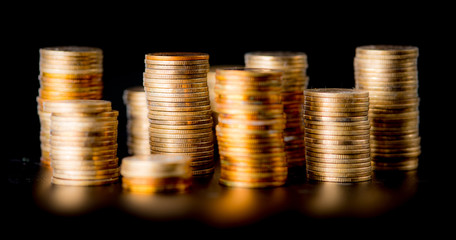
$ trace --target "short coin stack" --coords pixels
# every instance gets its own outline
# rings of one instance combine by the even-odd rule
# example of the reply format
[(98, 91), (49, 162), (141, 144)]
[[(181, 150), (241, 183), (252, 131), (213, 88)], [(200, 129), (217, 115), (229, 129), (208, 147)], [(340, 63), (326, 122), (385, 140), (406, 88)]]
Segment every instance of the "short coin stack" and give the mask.
[(307, 55), (302, 52), (297, 52), (269, 51), (267, 52), (251, 52), (245, 54), (245, 63), (247, 68), (260, 68), (277, 69), (283, 71), (282, 82), (282, 99), (286, 116), (286, 127), (284, 130), (284, 139), (288, 165), (290, 167), (305, 165), (304, 150), (304, 128), (302, 118), (303, 92), (308, 84), (308, 78), (306, 74), (307, 66)]
[(167, 192), (181, 192), (186, 190), (191, 186), (192, 180), (192, 171), (190, 166), (191, 160), (191, 156), (179, 155), (170, 155), (152, 154), (150, 155), (130, 156), (122, 159), (121, 168), (122, 182), (123, 188), (129, 191), (140, 193)]
[(214, 151), (213, 122), (207, 84), (207, 74), (209, 70), (209, 55), (204, 53), (180, 52), (166, 52), (164, 53), (154, 53), (146, 54), (145, 59), (144, 87), (148, 104), (148, 110), (150, 142), (151, 153), (160, 154), (184, 154), (191, 157), (193, 175), (205, 175), (214, 173)]
[(111, 109), (111, 102), (102, 100), (58, 100), (54, 101), (46, 101), (43, 105), (44, 111), (52, 113), (50, 131), (50, 150), (51, 166), (53, 170), (52, 184), (69, 185), (88, 186), (109, 184), (117, 181), (119, 176), (118, 160), (117, 155), (117, 142), (118, 112)]
[(127, 139), (128, 153), (131, 155), (150, 155), (149, 132), (149, 126), (147, 104), (146, 98), (143, 86), (137, 86), (135, 87), (131, 87), (124, 90), (123, 97), (124, 104), (126, 105), (127, 115)]
[(369, 91), (370, 101), (369, 118), (371, 122), (371, 153), (374, 170), (412, 170), (418, 168), (418, 158), (421, 152), (419, 130), (419, 108), (417, 62), (418, 48), (411, 46), (370, 45), (357, 47), (354, 61), (356, 88)]
[(40, 118), (41, 128), (40, 134), (42, 155), (41, 162), (45, 165), (50, 165), (49, 150), (49, 130), (45, 123), (50, 122), (50, 113), (43, 112), (42, 107), (42, 102), (52, 100), (89, 99), (101, 99), (103, 86), (102, 79), (102, 75), (103, 69), (102, 65), (103, 55), (101, 49), (90, 47), (68, 46), (62, 47), (48, 47), (40, 49), (40, 70), (39, 79), (40, 83), (39, 96), (37, 97), (38, 107), (38, 113)]
[(306, 169), (308, 179), (312, 180), (336, 182), (357, 182), (370, 180), (372, 176), (372, 172), (370, 156), (369, 133), (370, 126), (368, 118), (369, 100), (368, 92), (362, 90), (329, 88), (327, 89), (310, 89), (304, 91), (305, 98), (304, 105), (305, 138), (306, 146)]
[(216, 84), (215, 88), (217, 108), (219, 115), (219, 121), (216, 129), (221, 165), (220, 183), (228, 186), (245, 187), (269, 187), (282, 185), (286, 182), (288, 170), (283, 139), (283, 131), (285, 123), (281, 93), (281, 72), (273, 70), (240, 68), (233, 68), (229, 69), (216, 69)]

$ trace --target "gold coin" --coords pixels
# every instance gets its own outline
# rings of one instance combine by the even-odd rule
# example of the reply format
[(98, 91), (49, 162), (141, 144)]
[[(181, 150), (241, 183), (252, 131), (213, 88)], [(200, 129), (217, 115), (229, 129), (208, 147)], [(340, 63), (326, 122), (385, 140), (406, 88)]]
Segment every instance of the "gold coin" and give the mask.
[(348, 116), (344, 117), (326, 116), (315, 116), (304, 114), (305, 123), (307, 120), (312, 121), (333, 122), (350, 122), (367, 121), (369, 120), (368, 116)]
[(262, 181), (252, 182), (248, 182), (238, 181), (228, 180), (220, 177), (219, 182), (221, 184), (230, 187), (252, 188), (259, 188), (272, 187), (276, 187), (281, 186), (285, 184), (286, 179), (274, 181), (269, 181), (271, 182), (266, 181), (260, 182)]
[(365, 163), (369, 163), (371, 162), (371, 158), (368, 156), (369, 157), (353, 158), (334, 158), (322, 157), (318, 157), (307, 155), (306, 156), (306, 161), (314, 163), (336, 164), (352, 164)]
[(185, 80), (192, 79), (194, 80), (203, 78), (207, 78), (207, 73), (199, 74), (161, 74), (144, 72), (143, 74), (144, 82), (146, 82), (150, 80), (151, 79), (160, 79), (164, 80), (168, 79), (173, 80)]
[(339, 144), (321, 144), (306, 142), (306, 149), (307, 147), (311, 148), (328, 149), (335, 149), (333, 150), (339, 149), (348, 150), (352, 149), (354, 150), (365, 149), (363, 150), (371, 148), (369, 143), (361, 144), (349, 144), (345, 145)]
[(154, 84), (190, 84), (203, 83), (207, 83), (207, 79), (206, 77), (196, 78), (180, 79), (160, 78), (150, 78), (144, 77), (143, 82), (143, 84), (150, 86)]
[(306, 176), (311, 180), (321, 181), (332, 182), (338, 182), (342, 183), (351, 182), (359, 182), (368, 181), (372, 179), (372, 177), (371, 175), (367, 176), (347, 177), (334, 177), (324, 176), (314, 175), (310, 173)]
[(362, 130), (367, 130), (371, 129), (370, 125), (368, 124), (358, 125), (350, 126), (346, 126), (328, 125), (320, 125), (308, 124), (306, 121), (305, 125), (306, 129), (317, 130), (324, 130), (343, 131)]
[[(146, 92), (146, 96), (147, 100), (154, 101), (158, 101), (157, 98), (190, 98), (194, 99), (197, 98), (201, 99), (203, 97), (209, 98), (209, 94), (206, 87), (206, 90), (199, 88), (201, 89), (196, 89), (200, 92), (190, 92), (178, 93), (168, 92), (170, 93), (164, 92)], [(186, 102), (187, 99), (182, 99), (179, 101)], [(189, 90), (192, 91), (194, 90)]]
[(202, 65), (209, 64), (209, 63), (208, 59), (200, 60), (151, 60), (146, 58), (145, 60), (145, 64), (158, 65), (164, 65), (181, 66), (186, 65), (184, 66), (193, 65)]
[(190, 143), (186, 142), (182, 143), (171, 142), (173, 143), (162, 142), (158, 142), (150, 141), (150, 146), (156, 147), (167, 148), (183, 148), (202, 147), (213, 147), (214, 145), (214, 143), (211, 139), (210, 141), (204, 142), (196, 142)]
[(330, 126), (339, 127), (363, 127), (370, 124), (371, 123), (367, 120), (359, 121), (345, 122), (341, 122), (323, 121), (319, 121), (305, 120), (304, 123), (306, 125), (310, 125), (315, 127), (318, 126), (325, 126), (332, 127)]
[(145, 73), (151, 74), (164, 75), (173, 75), (198, 74), (208, 74), (206, 73), (210, 70), (208, 68), (200, 69), (174, 69), (170, 70), (160, 69), (147, 68), (146, 66), (145, 71)]
[(150, 136), (150, 139), (155, 138), (177, 139), (187, 139), (202, 138), (206, 138), (213, 137), (213, 134), (215, 134), (211, 131), (207, 131), (209, 132), (195, 133), (191, 133), (193, 134), (187, 133), (182, 134), (172, 133), (163, 133), (149, 132)]
[(368, 172), (372, 172), (372, 168), (371, 166), (361, 167), (354, 167), (354, 166), (346, 168), (325, 167), (324, 167), (307, 164), (306, 166), (306, 170), (313, 173), (316, 172), (320, 173), (320, 172), (332, 174), (356, 174)]
[(347, 102), (349, 103), (343, 102), (327, 102), (309, 101), (305, 101), (304, 104), (305, 107), (315, 107), (334, 108), (360, 108), (369, 107), (369, 102), (359, 102), (355, 103)]
[(209, 54), (196, 52), (158, 52), (154, 53), (150, 53), (146, 54), (145, 58), (146, 60), (165, 61), (179, 61), (200, 60), (208, 60), (209, 58)]
[(369, 152), (365, 153), (348, 154), (344, 153), (322, 153), (310, 151), (306, 148), (305, 153), (306, 151), (306, 156), (322, 158), (335, 159), (362, 159), (369, 158), (370, 156)]
[(105, 185), (115, 183), (120, 179), (117, 177), (107, 179), (87, 180), (76, 180), (62, 179), (54, 177), (51, 178), (51, 182), (52, 184), (61, 185), (80, 186), (94, 186)]
[(413, 54), (417, 55), (418, 53), (418, 48), (414, 46), (392, 45), (367, 45), (363, 46), (360, 46), (356, 48), (356, 54), (362, 54), (381, 55), (385, 55), (389, 56), (394, 55), (409, 55)]
[(331, 140), (317, 139), (306, 137), (305, 136), (305, 141), (306, 143), (319, 144), (338, 145), (338, 144), (345, 145), (351, 145), (368, 144), (370, 143), (369, 139), (355, 140)]
[(150, 88), (152, 89), (159, 88), (172, 89), (191, 88), (196, 88), (207, 87), (207, 82), (191, 83), (182, 83), (178, 84), (172, 83), (158, 83), (148, 82), (144, 82), (144, 87)]
[[(308, 159), (306, 163), (309, 169), (312, 169), (312, 167), (318, 167), (321, 169), (331, 168), (342, 169), (349, 169), (353, 168), (355, 169), (360, 168), (371, 167), (371, 163), (370, 161), (355, 163), (328, 163), (316, 161), (310, 161)], [(317, 171), (319, 170), (314, 169)]]
[(151, 119), (157, 120), (174, 121), (194, 121), (207, 120), (212, 119), (212, 116), (203, 112), (202, 114), (188, 115), (164, 115), (160, 113), (160, 115), (158, 115), (154, 112), (148, 114), (148, 118)]
[(188, 70), (203, 69), (207, 71), (205, 72), (208, 72), (210, 67), (209, 64), (209, 63), (202, 64), (182, 65), (174, 65), (154, 64), (150, 64), (145, 61), (145, 67), (149, 69), (162, 70)]
[(306, 128), (306, 133), (311, 134), (323, 135), (342, 136), (362, 135), (367, 135), (370, 133), (369, 129), (355, 130), (349, 130), (351, 131), (345, 130), (336, 130), (318, 129)]
[(337, 88), (321, 88), (317, 89), (308, 89), (304, 91), (304, 95), (307, 96), (325, 98), (365, 98), (369, 97), (369, 92), (362, 90), (351, 89)]
[(316, 145), (310, 146), (311, 145), (306, 145), (305, 148), (306, 153), (311, 152), (315, 153), (334, 154), (368, 154), (372, 151), (367, 147), (363, 148), (347, 149), (329, 148), (321, 148), (314, 146)]

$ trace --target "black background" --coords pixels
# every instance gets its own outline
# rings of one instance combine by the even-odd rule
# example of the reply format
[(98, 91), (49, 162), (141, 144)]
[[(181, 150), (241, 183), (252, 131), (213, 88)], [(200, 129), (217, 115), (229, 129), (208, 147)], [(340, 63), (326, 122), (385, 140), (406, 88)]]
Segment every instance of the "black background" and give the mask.
[(121, 126), (125, 126), (125, 107), (121, 98), (123, 90), (129, 86), (142, 85), (142, 73), (144, 69), (144, 53), (163, 51), (197, 51), (209, 53), (211, 65), (230, 64), (244, 64), (243, 53), (259, 50), (279, 50), (302, 51), (308, 54), (310, 87), (354, 87), (353, 72), (353, 59), (356, 46), (374, 44), (394, 44), (418, 46), (420, 51), (419, 61), (420, 129), (423, 151), (419, 170), (433, 190), (419, 202), (426, 208), (444, 212), (451, 209), (446, 177), (451, 176), (450, 165), (454, 159), (452, 147), (454, 140), (452, 127), (454, 71), (454, 18), (449, 11), (449, 6), (374, 4), (361, 6), (323, 3), (319, 6), (306, 3), (291, 4), (272, 2), (251, 3), (219, 2), (209, 2), (200, 5), (176, 3), (166, 4), (109, 4), (101, 7), (79, 2), (70, 5), (8, 6), (3, 9), (2, 24), (2, 69), (1, 73), (2, 105), (2, 158), (6, 160), (26, 158), (39, 162), (39, 121), (36, 109), (36, 98), (39, 86), (38, 77), (39, 47), (70, 45), (82, 45), (102, 48), (104, 55), (104, 99), (112, 101), (113, 108), (120, 111), (119, 124), (119, 157), (126, 155), (125, 133)]

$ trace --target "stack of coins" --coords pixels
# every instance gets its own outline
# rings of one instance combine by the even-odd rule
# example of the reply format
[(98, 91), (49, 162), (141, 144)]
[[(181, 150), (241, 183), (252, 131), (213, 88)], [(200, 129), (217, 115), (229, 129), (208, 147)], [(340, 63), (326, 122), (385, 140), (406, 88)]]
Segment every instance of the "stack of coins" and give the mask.
[(302, 118), (303, 92), (308, 84), (308, 78), (306, 74), (307, 66), (307, 55), (302, 52), (291, 52), (273, 51), (271, 52), (251, 52), (245, 54), (245, 63), (247, 68), (260, 68), (277, 69), (283, 71), (282, 84), (282, 92), (284, 111), (286, 115), (286, 127), (284, 131), (285, 150), (289, 167), (302, 166), (305, 164), (304, 151), (304, 128)]
[(369, 103), (369, 93), (362, 90), (329, 88), (327, 89), (310, 89), (304, 91), (305, 98), (304, 105), (305, 138), (306, 146), (306, 169), (308, 179), (312, 180), (336, 182), (357, 182), (370, 180), (372, 176), (372, 166), (371, 168), (369, 137), (370, 125), (368, 117)]
[(117, 181), (119, 176), (118, 160), (117, 155), (117, 142), (118, 112), (111, 109), (111, 102), (102, 100), (57, 100), (55, 101), (46, 101), (43, 105), (44, 111), (52, 113), (51, 117), (50, 136), (50, 150), (51, 166), (53, 169), (53, 175), (51, 182), (55, 184), (68, 185), (88, 186), (108, 184)]
[(288, 170), (283, 139), (283, 132), (286, 120), (283, 111), (281, 92), (281, 72), (272, 70), (240, 68), (233, 68), (229, 69), (216, 69), (216, 84), (215, 88), (217, 112), (219, 113), (219, 120), (216, 130), (221, 166), (220, 183), (228, 186), (245, 187), (269, 187), (282, 185), (286, 182)]
[(40, 161), (47, 166), (50, 164), (49, 151), (49, 128), (47, 124), (50, 120), (50, 113), (43, 112), (42, 101), (60, 100), (81, 99), (101, 99), (103, 86), (102, 79), (102, 63), (103, 57), (101, 49), (90, 47), (65, 46), (63, 47), (49, 47), (40, 49), (40, 69), (39, 80), (40, 82), (39, 95), (37, 99), (38, 105), (38, 114), (40, 119), (41, 127), (40, 135), (42, 156)]
[(421, 152), (419, 130), (419, 108), (417, 62), (418, 48), (411, 46), (371, 45), (356, 48), (356, 55), (354, 62), (356, 84), (357, 88), (369, 91), (370, 101), (369, 118), (371, 122), (371, 153), (374, 170), (412, 170), (418, 168), (418, 158)]
[(150, 142), (151, 153), (160, 154), (184, 154), (191, 157), (193, 175), (205, 175), (214, 173), (214, 150), (213, 123), (207, 83), (207, 74), (209, 70), (209, 55), (204, 53), (180, 52), (166, 52), (164, 53), (154, 53), (146, 54), (145, 59), (144, 87), (148, 104), (148, 110)]
[(123, 188), (129, 191), (141, 193), (166, 192), (181, 192), (186, 190), (191, 186), (192, 180), (192, 171), (190, 166), (191, 160), (191, 156), (181, 155), (175, 155), (175, 156), (156, 154), (152, 154), (150, 155), (130, 156), (122, 159), (121, 168), (122, 182)]
[(124, 104), (126, 105), (127, 115), (127, 139), (128, 153), (131, 155), (150, 155), (149, 132), (149, 126), (147, 104), (146, 98), (143, 86), (134, 86), (136, 87), (131, 87), (124, 90), (123, 97)]

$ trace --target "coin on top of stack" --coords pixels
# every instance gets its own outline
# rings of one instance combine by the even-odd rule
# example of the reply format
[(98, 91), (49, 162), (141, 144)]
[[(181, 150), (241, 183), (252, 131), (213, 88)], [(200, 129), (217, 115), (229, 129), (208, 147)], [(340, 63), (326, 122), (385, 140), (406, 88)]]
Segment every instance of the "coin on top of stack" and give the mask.
[(123, 158), (121, 165), (122, 185), (124, 189), (133, 192), (142, 193), (165, 192), (181, 192), (186, 190), (190, 187), (192, 182), (191, 157), (187, 155), (176, 155), (152, 154), (150, 155), (145, 155), (131, 156)]
[(144, 86), (148, 107), (150, 146), (151, 153), (177, 155), (184, 154), (191, 157), (193, 175), (206, 175), (214, 173), (214, 150), (213, 123), (207, 83), (207, 74), (209, 70), (209, 55), (205, 53), (183, 52), (159, 52), (146, 54), (145, 59)]
[(51, 166), (53, 169), (52, 183), (62, 185), (92, 186), (97, 185), (102, 185), (116, 182), (119, 177), (119, 173), (117, 153), (117, 143), (118, 111), (112, 110), (111, 106), (111, 102), (102, 100), (57, 100), (55, 101), (46, 101), (43, 105), (44, 111), (52, 113), (51, 117), (50, 136), (50, 150)]
[(305, 98), (304, 105), (305, 141), (306, 165), (307, 177), (311, 180), (337, 182), (357, 182), (370, 180), (372, 177), (372, 170), (370, 156), (370, 125), (368, 117), (369, 103), (369, 93), (366, 91), (353, 89), (331, 88), (325, 89), (309, 89), (304, 91)]
[(124, 90), (123, 97), (124, 104), (126, 105), (127, 121), (127, 139), (128, 153), (131, 155), (150, 155), (149, 132), (149, 124), (148, 117), (147, 102), (143, 86), (134, 86), (136, 87), (131, 87)]
[(245, 63), (247, 68), (262, 68), (275, 69), (283, 71), (282, 82), (282, 98), (284, 109), (286, 116), (286, 127), (284, 130), (284, 139), (288, 165), (290, 167), (301, 166), (305, 166), (304, 141), (304, 128), (302, 118), (303, 92), (307, 87), (309, 79), (306, 73), (308, 67), (306, 54), (302, 52), (274, 51), (261, 51), (257, 52), (250, 52), (245, 54)]
[(101, 99), (103, 86), (102, 79), (102, 61), (103, 59), (102, 50), (98, 48), (74, 46), (64, 46), (60, 47), (48, 47), (40, 49), (40, 73), (38, 77), (40, 82), (39, 95), (37, 98), (38, 106), (38, 111), (41, 127), (40, 131), (41, 149), (42, 154), (41, 159), (42, 164), (46, 166), (50, 166), (49, 149), (49, 131), (50, 113), (44, 112), (42, 106), (42, 101), (57, 100), (84, 99)]
[(217, 139), (221, 164), (220, 183), (224, 185), (238, 187), (247, 187), (251, 188), (281, 186), (286, 182), (288, 170), (283, 139), (283, 131), (286, 119), (284, 115), (281, 92), (282, 72), (270, 69), (240, 68), (216, 69), (216, 76), (215, 97), (219, 121), (216, 130)]
[(417, 66), (418, 48), (413, 46), (383, 45), (370, 45), (357, 47), (354, 62), (356, 88), (369, 91), (370, 101), (369, 116), (371, 123), (371, 153), (374, 170), (415, 170), (418, 166), (418, 159), (421, 152), (419, 130), (419, 106), (418, 85), (418, 73)]

